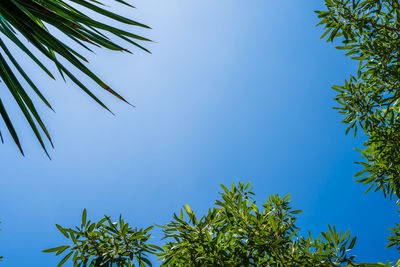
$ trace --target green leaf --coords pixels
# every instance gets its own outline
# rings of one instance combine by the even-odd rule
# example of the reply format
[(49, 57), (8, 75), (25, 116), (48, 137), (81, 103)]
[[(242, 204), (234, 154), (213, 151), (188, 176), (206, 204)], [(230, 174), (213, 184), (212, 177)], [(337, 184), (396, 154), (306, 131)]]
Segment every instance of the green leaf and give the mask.
[(351, 241), (348, 247), (348, 249), (352, 249), (354, 246), (356, 242), (357, 238), (358, 237), (354, 237)]
[(56, 224), (57, 229), (67, 238), (69, 239), (69, 236), (66, 230), (60, 226), (61, 225)]
[(60, 246), (58, 247), (51, 248), (49, 249), (43, 250), (44, 253), (49, 253), (61, 251), (65, 251), (65, 249), (67, 249), (71, 246)]
[(87, 215), (87, 211), (88, 210), (84, 209), (82, 215), (82, 222), (81, 224), (82, 228), (86, 226)]
[(59, 263), (57, 266), (58, 267), (62, 266), (63, 264), (67, 262), (67, 261), (71, 256), (73, 253), (74, 252), (71, 252), (65, 256)]

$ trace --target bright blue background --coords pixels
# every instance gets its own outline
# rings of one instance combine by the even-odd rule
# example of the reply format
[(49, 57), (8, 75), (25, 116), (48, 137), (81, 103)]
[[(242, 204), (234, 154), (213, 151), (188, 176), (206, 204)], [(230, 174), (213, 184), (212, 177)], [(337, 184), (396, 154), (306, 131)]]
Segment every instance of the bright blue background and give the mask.
[[(152, 25), (152, 31), (139, 30), (157, 42), (148, 45), (153, 55), (136, 50), (134, 55), (95, 49), (97, 55), (87, 54), (92, 68), (124, 96), (136, 105), (135, 109), (119, 101), (88, 82), (115, 113), (115, 117), (103, 110), (70, 82), (51, 81), (28, 61), (26, 66), (56, 109), (56, 115), (38, 104), (55, 142), (56, 149), (51, 151), (52, 161), (47, 159), (20, 114), (13, 114), (27, 157), (22, 157), (6, 134), (6, 145), (0, 146), (1, 177), (0, 206), (0, 255), (5, 256), (4, 266), (55, 266), (59, 258), (40, 251), (66, 242), (54, 226), (55, 222), (67, 227), (79, 224), (82, 208), (88, 208), (89, 218), (99, 219), (104, 213), (116, 217), (122, 214), (126, 220), (139, 226), (147, 226), (154, 223), (165, 224), (185, 203), (201, 214), (217, 199), (220, 183), (230, 184), (234, 181), (252, 181), (260, 204), (271, 194), (292, 194), (294, 207), (305, 211), (299, 218), (299, 226), (316, 234), (333, 224), (358, 236), (358, 243), (354, 251), (358, 261), (393, 261), (397, 258), (396, 249), (385, 249), (388, 230), (398, 220), (393, 201), (385, 200), (380, 192), (362, 195), (366, 188), (354, 182), (353, 176), (360, 168), (352, 162), (359, 160), (359, 154), (352, 149), (362, 142), (344, 134), (345, 126), (339, 123), (342, 118), (332, 108), (335, 104), (330, 86), (341, 82), (353, 72), (357, 66), (331, 45), (319, 40), (323, 29), (315, 27), (317, 19), (313, 11), (322, 8), (322, 1), (264, 0), (240, 1), (224, 0), (182, 1), (135, 0), (137, 10), (116, 6), (115, 11)], [(6, 105), (13, 111), (15, 105), (9, 100)], [(157, 241), (160, 236), (156, 231), (153, 241)]]

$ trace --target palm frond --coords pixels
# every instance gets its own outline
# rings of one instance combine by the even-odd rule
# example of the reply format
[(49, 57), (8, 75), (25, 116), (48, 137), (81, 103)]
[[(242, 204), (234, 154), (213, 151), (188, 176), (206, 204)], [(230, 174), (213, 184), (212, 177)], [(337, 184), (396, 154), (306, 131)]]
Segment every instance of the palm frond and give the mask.
[[(54, 28), (64, 33), (66, 38), (70, 38), (81, 47), (90, 51), (90, 46), (104, 47), (111, 50), (131, 52), (111, 39), (112, 35), (145, 51), (150, 52), (139, 43), (151, 40), (91, 18), (81, 10), (85, 9), (89, 10), (94, 14), (98, 14), (123, 24), (146, 28), (151, 28), (144, 24), (140, 23), (107, 10), (101, 2), (94, 0), (71, 0), (67, 1), (61, 0), (7, 0), (0, 3), (0, 79), (11, 94), (22, 112), (40, 144), (48, 156), (47, 148), (43, 136), (53, 145), (49, 132), (38, 113), (34, 104), (20, 80), (22, 78), (27, 83), (46, 106), (53, 110), (51, 105), (32, 80), (25, 72), (3, 40), (7, 39), (12, 42), (44, 72), (54, 79), (53, 75), (45, 65), (24, 43), (28, 42), (50, 61), (54, 63), (63, 78), (68, 77), (96, 102), (109, 111), (106, 105), (74, 75), (72, 71), (60, 62), (58, 58), (62, 58), (70, 63), (80, 72), (86, 75), (102, 88), (121, 100), (128, 103), (124, 98), (105, 83), (86, 66), (87, 61), (80, 52), (69, 46), (62, 40), (58, 39), (49, 28)], [(0, 97), (0, 115), (6, 127), (22, 154), (23, 150), (16, 131), (3, 103)], [(121, 0), (114, 1), (132, 7), (129, 3)], [(1, 141), (3, 137), (0, 133)]]

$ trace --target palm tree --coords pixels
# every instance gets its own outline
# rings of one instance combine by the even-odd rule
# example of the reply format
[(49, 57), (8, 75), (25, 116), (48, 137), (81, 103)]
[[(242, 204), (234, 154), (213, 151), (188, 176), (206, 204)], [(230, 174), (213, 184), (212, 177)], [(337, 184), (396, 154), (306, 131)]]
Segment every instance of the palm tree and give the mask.
[[(99, 21), (88, 16), (87, 12), (83, 13), (82, 8), (109, 18), (124, 24), (147, 28), (147, 26), (107, 10), (101, 2), (96, 0), (71, 0), (67, 1), (61, 0), (5, 0), (0, 2), (0, 80), (3, 86), (7, 88), (25, 117), (41, 146), (48, 155), (43, 136), (48, 139), (49, 143), (53, 146), (48, 130), (40, 117), (30, 96), (21, 84), (20, 80), (25, 80), (45, 105), (52, 109), (52, 107), (38, 88), (20, 65), (4, 42), (7, 38), (13, 43), (42, 70), (54, 79), (53, 75), (41, 60), (34, 54), (41, 54), (54, 63), (63, 78), (66, 76), (105, 109), (109, 110), (72, 72), (69, 68), (60, 62), (60, 58), (69, 62), (79, 71), (86, 75), (100, 86), (121, 100), (127, 103), (125, 99), (107, 85), (84, 64), (87, 60), (76, 50), (70, 47), (62, 40), (57, 39), (53, 33), (57, 29), (84, 49), (91, 51), (90, 46), (103, 47), (112, 50), (130, 52), (109, 38), (113, 35), (147, 52), (150, 52), (137, 42), (150, 40), (132, 33)], [(16, 131), (0, 97), (0, 114), (8, 131), (23, 155), (23, 150)], [(27, 41), (36, 48), (36, 52), (32, 52), (25, 44)], [(122, 0), (114, 0), (127, 6), (134, 7)], [(0, 138), (3, 143), (3, 137), (0, 131)]]

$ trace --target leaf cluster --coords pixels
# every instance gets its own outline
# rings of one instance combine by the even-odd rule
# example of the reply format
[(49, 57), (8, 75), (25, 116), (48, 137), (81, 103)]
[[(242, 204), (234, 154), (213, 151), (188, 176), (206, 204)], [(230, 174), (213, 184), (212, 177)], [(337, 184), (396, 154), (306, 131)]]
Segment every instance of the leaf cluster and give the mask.
[(74, 229), (65, 229), (58, 225), (57, 227), (65, 237), (73, 241), (73, 245), (65, 245), (43, 251), (57, 254), (67, 253), (58, 265), (63, 265), (71, 256), (75, 266), (135, 266), (132, 260), (136, 259), (139, 266), (151, 265), (147, 255), (152, 254), (158, 256), (162, 266), (340, 266), (345, 264), (353, 265), (355, 257), (348, 254), (356, 242), (356, 238), (351, 238), (349, 231), (342, 233), (333, 226), (314, 239), (310, 232), (306, 238), (298, 235), (299, 228), (295, 225), (297, 219), (296, 215), (303, 212), (290, 207), (290, 195), (282, 198), (277, 195), (271, 195), (262, 206), (261, 211), (252, 198), (254, 194), (249, 184), (238, 183), (238, 185), (232, 184), (231, 190), (221, 184), (223, 191), (220, 199), (215, 202), (215, 207), (209, 209), (207, 214), (199, 219), (188, 205), (184, 206), (179, 215), (174, 214), (171, 222), (162, 226), (164, 245), (159, 247), (147, 243), (150, 237), (150, 227), (144, 230), (131, 228), (120, 218), (119, 223), (112, 223), (108, 216), (96, 223), (86, 222), (86, 209), (83, 213), (81, 226)]
[[(25, 57), (54, 79), (54, 77), (43, 61), (38, 58), (39, 54), (55, 65), (63, 78), (69, 78), (91, 98), (103, 107), (109, 110), (103, 102), (83, 83), (73, 73), (70, 67), (65, 66), (65, 62), (70, 63), (78, 72), (82, 73), (92, 80), (99, 86), (125, 102), (124, 98), (107, 85), (84, 64), (87, 60), (81, 53), (56, 37), (55, 33), (60, 32), (73, 41), (78, 47), (92, 51), (88, 45), (96, 46), (118, 51), (130, 51), (111, 39), (111, 36), (147, 51), (139, 42), (148, 41), (148, 39), (102, 22), (89, 16), (90, 13), (102, 16), (120, 23), (146, 28), (150, 27), (122, 16), (105, 9), (101, 1), (89, 0), (8, 0), (2, 2), (0, 6), (0, 79), (8, 90), (23, 114), (43, 149), (47, 152), (43, 135), (53, 144), (49, 133), (39, 114), (30, 94), (24, 85), (24, 81), (46, 106), (53, 109), (49, 102), (21, 66), (19, 61), (14, 57), (15, 51), (10, 51), (5, 42), (6, 38), (10, 41), (25, 54)], [(5, 123), (7, 130), (23, 154), (22, 147), (17, 133), (1, 98), (0, 99), (0, 115)], [(24, 40), (28, 41), (34, 48), (27, 47)], [(125, 5), (131, 6), (122, 0), (115, 0)], [(0, 131), (0, 138), (3, 142), (3, 138)]]
[(321, 20), (319, 25), (324, 25), (326, 30), (322, 37), (327, 36), (327, 41), (341, 40), (342, 45), (335, 47), (346, 52), (346, 56), (359, 62), (357, 74), (344, 81), (344, 85), (336, 85), (332, 88), (337, 91), (336, 100), (339, 105), (337, 109), (344, 116), (343, 123), (348, 124), (346, 133), (353, 129), (355, 136), (359, 127), (368, 138), (365, 143), (366, 149), (360, 151), (365, 161), (359, 162), (364, 170), (356, 175), (362, 177), (357, 181), (370, 185), (369, 189), (381, 190), (385, 196), (400, 196), (400, 122), (399, 118), (400, 98), (400, 5), (398, 0), (387, 1), (377, 0), (324, 0), (327, 10), (321, 11), (316, 11)]
[(297, 219), (295, 216), (303, 211), (293, 209), (289, 206), (290, 196), (282, 198), (277, 195), (271, 195), (260, 210), (252, 198), (254, 194), (249, 184), (238, 183), (237, 187), (234, 183), (230, 190), (221, 184), (224, 191), (221, 195), (222, 199), (215, 201), (216, 207), (209, 209), (207, 214), (199, 219), (188, 205), (183, 208), (179, 216), (174, 214), (172, 222), (162, 227), (167, 241), (163, 247), (164, 251), (158, 254), (163, 262), (161, 266), (339, 266), (343, 264), (352, 264), (355, 256), (349, 256), (348, 252), (353, 248), (357, 238), (351, 239), (349, 232), (344, 233), (338, 232), (334, 226), (316, 238), (312, 237), (310, 233), (308, 238), (298, 236), (299, 230), (295, 224)]
[[(319, 25), (323, 25), (327, 29), (321, 37), (327, 36), (327, 41), (339, 41), (343, 44), (335, 48), (346, 51), (346, 56), (359, 62), (357, 74), (346, 80), (343, 85), (336, 85), (332, 87), (337, 93), (336, 100), (339, 105), (336, 109), (344, 116), (343, 123), (348, 125), (346, 133), (353, 129), (355, 137), (360, 127), (367, 139), (364, 144), (365, 149), (357, 149), (361, 154), (364, 161), (356, 162), (364, 168), (354, 176), (359, 177), (358, 182), (369, 186), (366, 192), (372, 189), (376, 191), (382, 191), (385, 197), (400, 197), (400, 41), (400, 0), (325, 0), (326, 11), (316, 11), (320, 20)], [(397, 246), (400, 251), (400, 227), (398, 223), (392, 230), (389, 246)]]
[(109, 267), (113, 266), (122, 267), (127, 267), (134, 266), (134, 261), (140, 266), (152, 265), (148, 257), (159, 249), (156, 245), (146, 244), (150, 236), (149, 232), (154, 226), (143, 229), (133, 228), (120, 217), (118, 222), (112, 222), (110, 217), (106, 216), (98, 222), (87, 221), (87, 213), (85, 208), (82, 215), (82, 222), (80, 227), (70, 228), (64, 228), (59, 225), (55, 225), (61, 233), (68, 239), (72, 241), (72, 245), (64, 245), (44, 250), (45, 253), (55, 253), (59, 255), (65, 252), (68, 252), (57, 265), (61, 266), (71, 258), (75, 266), (100, 266)]

